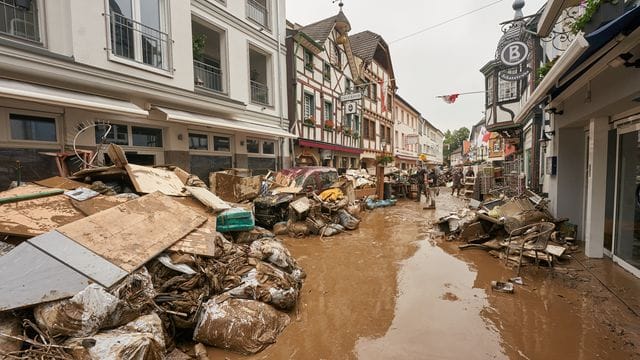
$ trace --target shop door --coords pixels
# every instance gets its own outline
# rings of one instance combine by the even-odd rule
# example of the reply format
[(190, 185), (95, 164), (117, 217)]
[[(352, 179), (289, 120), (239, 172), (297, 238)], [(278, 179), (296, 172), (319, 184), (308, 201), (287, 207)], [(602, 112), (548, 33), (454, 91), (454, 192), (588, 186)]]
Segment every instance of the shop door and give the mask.
[(616, 191), (616, 210), (614, 230), (614, 257), (636, 270), (640, 270), (640, 130), (640, 124), (629, 128), (618, 130), (618, 161)]

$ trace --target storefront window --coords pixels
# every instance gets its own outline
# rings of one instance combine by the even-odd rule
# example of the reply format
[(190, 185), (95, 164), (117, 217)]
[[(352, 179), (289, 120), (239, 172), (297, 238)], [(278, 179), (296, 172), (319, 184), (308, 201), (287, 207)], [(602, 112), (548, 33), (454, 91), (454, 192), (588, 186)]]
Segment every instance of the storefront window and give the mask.
[(260, 153), (259, 144), (259, 140), (255, 139), (248, 139), (246, 140), (247, 152), (249, 153), (253, 153), (257, 154)]
[(109, 131), (106, 135), (105, 142), (110, 143), (121, 145), (129, 146), (128, 133), (128, 127), (125, 125), (110, 124), (111, 128), (109, 130), (109, 125), (105, 124), (96, 125), (95, 132), (95, 138), (96, 144), (102, 144), (102, 139), (106, 132)]
[(133, 146), (150, 147), (163, 147), (162, 136), (162, 129), (151, 128), (141, 127), (132, 126), (132, 134)]
[(55, 119), (51, 118), (14, 114), (10, 114), (11, 134), (11, 138), (14, 140), (20, 140), (39, 141), (54, 142), (57, 140)]
[(190, 133), (189, 136), (189, 149), (194, 150), (208, 150), (208, 137), (207, 135), (199, 134), (194, 134)]
[(272, 141), (263, 141), (263, 154), (275, 154), (275, 143)]
[(228, 137), (218, 136), (214, 136), (214, 151), (223, 152), (230, 152), (231, 150), (231, 145), (230, 138)]
[(615, 255), (636, 268), (640, 268), (640, 131), (634, 131), (620, 135), (619, 139), (618, 168), (618, 191), (615, 242)]

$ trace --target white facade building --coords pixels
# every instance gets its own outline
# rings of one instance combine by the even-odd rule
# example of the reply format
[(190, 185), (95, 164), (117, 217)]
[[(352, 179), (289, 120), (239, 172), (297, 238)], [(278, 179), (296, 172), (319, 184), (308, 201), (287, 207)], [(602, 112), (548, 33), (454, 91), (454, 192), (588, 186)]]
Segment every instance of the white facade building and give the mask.
[(421, 114), (414, 108), (403, 98), (396, 94), (396, 100), (394, 104), (394, 150), (395, 166), (403, 170), (408, 170), (415, 167), (417, 163), (420, 145), (420, 138), (419, 131)]
[(0, 68), (0, 126), (8, 131), (0, 131), (0, 166), (3, 170), (0, 186), (5, 186), (14, 175), (9, 169), (15, 160), (21, 160), (24, 167), (23, 176), (25, 180), (57, 174), (53, 160), (39, 154), (43, 151), (62, 152), (71, 148), (77, 133), (76, 146), (95, 151), (107, 127), (90, 125), (94, 123), (109, 123), (111, 130), (104, 141), (121, 144), (133, 162), (144, 164), (176, 164), (206, 179), (209, 171), (230, 167), (240, 167), (263, 171), (288, 164), (287, 130), (285, 84), (285, 0), (214, 1), (126, 0), (93, 1), (69, 0), (50, 1), (38, 0), (27, 1), (0, 0)]

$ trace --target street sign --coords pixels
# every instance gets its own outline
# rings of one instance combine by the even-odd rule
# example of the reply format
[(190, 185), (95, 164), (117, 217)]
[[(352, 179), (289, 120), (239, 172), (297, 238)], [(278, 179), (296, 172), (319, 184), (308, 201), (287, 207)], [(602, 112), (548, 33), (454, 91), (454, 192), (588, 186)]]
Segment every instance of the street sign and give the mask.
[(357, 112), (357, 106), (356, 102), (352, 101), (350, 101), (345, 103), (345, 114), (356, 114)]
[(340, 101), (345, 102), (350, 101), (359, 100), (362, 98), (362, 94), (359, 92), (354, 92), (356, 93), (345, 94), (340, 96)]

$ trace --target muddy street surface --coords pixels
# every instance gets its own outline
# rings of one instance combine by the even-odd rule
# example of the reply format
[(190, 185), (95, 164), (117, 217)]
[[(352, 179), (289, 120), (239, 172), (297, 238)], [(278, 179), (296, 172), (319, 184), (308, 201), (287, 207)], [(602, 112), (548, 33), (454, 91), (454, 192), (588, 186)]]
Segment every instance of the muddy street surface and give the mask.
[(275, 344), (258, 355), (247, 357), (215, 349), (210, 350), (211, 359), (551, 359), (640, 359), (640, 320), (633, 312), (640, 312), (640, 290), (637, 279), (623, 272), (613, 280), (612, 290), (616, 290), (621, 299), (617, 298), (593, 277), (609, 265), (583, 259), (579, 265), (573, 262), (552, 272), (548, 268), (531, 266), (523, 268), (524, 286), (517, 286), (514, 294), (491, 292), (491, 280), (507, 280), (516, 272), (482, 250), (458, 250), (459, 243), (445, 241), (430, 224), (441, 216), (465, 206), (465, 202), (443, 192), (438, 199), (437, 210), (423, 210), (416, 202), (402, 201), (395, 207), (374, 210), (365, 214), (359, 230), (329, 238), (285, 239), (286, 244), (308, 274), (298, 307), (292, 314), (292, 322)]

